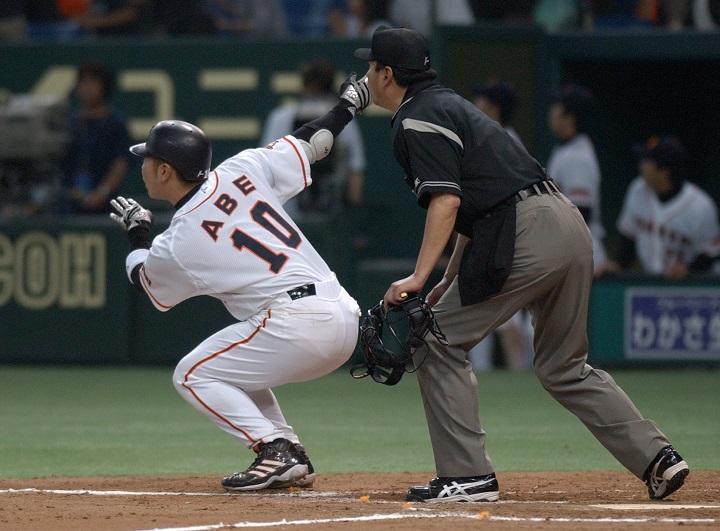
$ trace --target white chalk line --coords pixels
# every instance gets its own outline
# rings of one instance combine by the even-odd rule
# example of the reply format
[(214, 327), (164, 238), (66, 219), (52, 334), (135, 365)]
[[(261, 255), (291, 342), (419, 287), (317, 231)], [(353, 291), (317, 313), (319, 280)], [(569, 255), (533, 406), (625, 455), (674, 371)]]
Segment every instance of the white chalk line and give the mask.
[[(252, 496), (266, 498), (288, 497), (293, 498), (325, 498), (332, 501), (345, 502), (358, 502), (360, 496), (352, 496), (347, 493), (306, 490), (301, 489), (293, 492), (259, 492), (255, 491), (226, 493), (183, 492), (161, 491), (121, 491), (80, 489), (78, 490), (24, 488), (20, 489), (0, 489), (0, 494), (20, 494), (25, 493), (30, 494), (35, 493), (73, 495), (109, 496), (126, 496), (130, 497), (143, 496), (170, 496), (233, 497)], [(567, 504), (567, 501), (521, 500), (501, 500), (493, 504)], [(379, 494), (391, 494), (390, 492), (378, 491), (370, 491), (368, 501), (378, 504), (398, 504), (398, 501), (376, 499), (372, 497)]]
[(238, 529), (247, 528), (260, 528), (297, 525), (315, 525), (337, 523), (349, 523), (419, 518), (453, 518), (472, 519), (503, 522), (544, 522), (567, 523), (596, 523), (600, 524), (617, 523), (639, 524), (644, 523), (675, 523), (679, 524), (712, 523), (719, 522), (715, 519), (661, 518), (575, 518), (547, 517), (510, 517), (486, 515), (482, 513), (451, 512), (433, 513), (402, 513), (380, 514), (366, 516), (318, 519), (290, 520), (285, 519), (272, 522), (241, 522), (233, 524), (216, 524), (186, 527), (158, 528), (149, 529), (143, 531), (208, 531), (232, 528)]
[(590, 507), (596, 508), (616, 510), (625, 510), (629, 511), (634, 510), (661, 510), (684, 509), (720, 509), (720, 505), (716, 504), (707, 505), (685, 504), (674, 504), (656, 503), (654, 504), (598, 504), (590, 505)]
[[(710, 518), (658, 518), (654, 517), (626, 518), (605, 517), (601, 518), (528, 517), (511, 517), (490, 515), (485, 512), (447, 512), (433, 513), (429, 512), (433, 505), (408, 507), (406, 512), (353, 517), (331, 518), (324, 519), (282, 520), (271, 522), (241, 522), (233, 524), (222, 523), (188, 527), (156, 528), (146, 531), (211, 531), (216, 529), (273, 527), (292, 525), (315, 525), (331, 523), (356, 522), (408, 519), (417, 518), (452, 518), (475, 519), (504, 522), (544, 522), (573, 523), (646, 523), (654, 522), (691, 524), (698, 523), (720, 523), (720, 519)], [(0, 494), (37, 493), (73, 495), (112, 496), (199, 496), (203, 497), (238, 496), (238, 494), (228, 493), (133, 491), (75, 490), (23, 488), (24, 489), (1, 489)], [(720, 509), (720, 505), (659, 504), (595, 504), (587, 507), (622, 510)], [(335, 501), (345, 501), (358, 502), (358, 497), (350, 497), (347, 493), (301, 490), (296, 492), (286, 493), (243, 493), (239, 495), (252, 495), (266, 497), (329, 498)], [(567, 501), (523, 500), (508, 500), (487, 504), (488, 508), (501, 504), (525, 503), (530, 504), (567, 504)], [(399, 502), (384, 500), (372, 500), (373, 503), (397, 504)]]

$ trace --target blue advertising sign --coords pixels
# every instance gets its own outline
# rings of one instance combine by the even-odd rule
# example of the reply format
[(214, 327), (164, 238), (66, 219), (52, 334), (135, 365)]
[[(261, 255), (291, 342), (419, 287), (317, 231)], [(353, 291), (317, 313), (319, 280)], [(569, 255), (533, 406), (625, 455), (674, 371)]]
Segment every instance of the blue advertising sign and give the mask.
[(720, 360), (720, 289), (702, 288), (678, 288), (645, 287), (627, 289), (625, 293), (625, 355), (629, 359)]

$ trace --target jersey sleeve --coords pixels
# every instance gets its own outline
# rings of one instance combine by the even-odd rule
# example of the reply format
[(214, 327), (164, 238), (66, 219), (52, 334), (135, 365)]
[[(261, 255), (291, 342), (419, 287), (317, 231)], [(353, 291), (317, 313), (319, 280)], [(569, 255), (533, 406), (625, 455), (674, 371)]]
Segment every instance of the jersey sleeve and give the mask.
[(155, 307), (161, 311), (166, 311), (183, 301), (199, 294), (196, 279), (179, 263), (172, 249), (172, 238), (164, 234), (156, 238), (144, 263), (141, 267), (139, 277), (141, 285)]
[(296, 139), (291, 136), (286, 136), (259, 150), (267, 170), (264, 174), (271, 188), (282, 204), (312, 184), (311, 168), (304, 150)]
[(461, 165), (462, 143), (458, 135), (444, 127), (428, 122), (406, 118), (402, 121), (401, 129), (396, 136), (394, 148), (397, 160), (406, 172), (408, 179), (412, 179), (419, 206), (428, 207), (432, 193), (450, 193), (461, 196), (461, 188), (458, 179), (462, 172)]

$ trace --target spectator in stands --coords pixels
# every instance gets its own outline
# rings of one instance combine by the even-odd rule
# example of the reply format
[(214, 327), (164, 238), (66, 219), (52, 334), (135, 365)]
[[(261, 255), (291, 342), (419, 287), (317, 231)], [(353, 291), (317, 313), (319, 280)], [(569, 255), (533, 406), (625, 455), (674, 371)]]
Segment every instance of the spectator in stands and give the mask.
[(329, 24), (331, 32), (334, 36), (345, 38), (372, 38), (372, 34), (380, 27), (391, 27), (395, 26), (388, 20), (388, 0), (347, 0), (346, 5), (347, 14), (338, 9), (334, 9), (329, 16)]
[(704, 31), (716, 31), (720, 26), (720, 0), (692, 0), (691, 15), (692, 24), (696, 29)]
[(552, 94), (552, 101), (548, 114), (549, 128), (559, 142), (552, 149), (547, 164), (547, 172), (550, 178), (554, 180), (566, 197), (578, 207), (590, 230), (593, 240), (593, 256), (595, 276), (600, 276), (605, 270), (607, 258), (603, 241), (605, 231), (601, 221), (601, 172), (594, 145), (589, 133), (595, 102), (591, 93), (587, 88), (574, 84), (569, 84)]
[(529, 24), (533, 23), (533, 10), (536, 4), (535, 0), (510, 0), (498, 1), (476, 0), (469, 0), (468, 3), (477, 22), (495, 22), (517, 24)]
[(702, 273), (710, 271), (714, 262), (720, 254), (720, 229), (716, 204), (707, 193), (686, 180), (687, 151), (675, 137), (650, 137), (646, 144), (635, 146), (640, 176), (632, 181), (627, 191), (617, 225), (621, 235), (621, 241), (616, 262), (611, 263), (613, 271), (623, 271), (629, 269), (637, 258), (644, 272), (674, 280), (685, 278), (690, 273)]
[(222, 35), (232, 37), (285, 37), (289, 36), (285, 12), (279, 0), (206, 0), (207, 8), (213, 20), (216, 29)]
[[(532, 357), (532, 338), (534, 334), (528, 313), (523, 310), (515, 314), (506, 322), (479, 343), (468, 352), (468, 358), (476, 371), (480, 372), (492, 368), (492, 362), (495, 338), (499, 339), (505, 368), (515, 371), (525, 371), (531, 369)], [(470, 86), (473, 93), (473, 102), (481, 111), (501, 125), (510, 136), (520, 143), (521, 139), (510, 123), (512, 119), (517, 102), (517, 94), (515, 88), (508, 81), (501, 79), (495, 79), (484, 83), (474, 83)]]
[(152, 0), (101, 0), (93, 2), (91, 11), (76, 19), (79, 27), (91, 36), (114, 36), (152, 33), (152, 26), (150, 18), (152, 6)]
[(609, 0), (585, 2), (590, 15), (592, 28), (664, 27), (670, 30), (679, 30), (683, 28), (689, 12), (689, 0)]
[(24, 12), (22, 0), (3, 0), (0, 4), (0, 41), (9, 40), (15, 40), (24, 39), (27, 35), (27, 23)]
[(314, 38), (327, 37), (331, 35), (330, 31), (329, 22), (331, 13), (335, 10), (339, 10), (346, 15), (346, 11), (345, 0), (281, 0), (285, 13), (289, 31), (292, 37), (301, 38)]
[[(285, 209), (297, 222), (308, 216), (333, 216), (342, 211), (344, 205), (351, 207), (359, 207), (363, 199), (364, 172), (366, 163), (363, 139), (357, 122), (353, 121), (336, 137), (330, 155), (313, 165), (313, 184), (284, 205)], [(337, 94), (334, 89), (335, 69), (325, 60), (314, 60), (305, 65), (302, 70), (302, 92), (299, 101), (281, 106), (275, 109), (268, 115), (261, 138), (261, 146), (265, 146), (297, 129), (301, 125), (325, 114), (337, 101)]]
[(109, 212), (109, 199), (117, 193), (129, 168), (131, 156), (129, 152), (130, 140), (125, 117), (110, 104), (115, 82), (114, 73), (106, 64), (98, 62), (87, 62), (79, 65), (75, 93), (78, 103), (71, 116), (71, 137), (65, 161), (65, 193), (58, 210), (62, 213), (100, 213)]
[[(473, 13), (470, 4), (475, 3), (464, 0), (445, 0), (441, 2), (429, 0), (390, 0), (389, 17), (398, 26), (414, 29), (428, 38), (436, 25), (457, 26), (472, 26), (478, 18)], [(484, 5), (489, 2), (480, 0)]]
[(75, 9), (61, 13), (61, 4), (53, 0), (24, 0), (23, 8), (27, 22), (27, 34), (30, 39), (67, 40), (76, 38), (82, 34), (74, 18), (84, 11)]
[(204, 35), (209, 35), (217, 33), (211, 15), (206, 11), (205, 0), (152, 0), (152, 15), (154, 34), (159, 35), (181, 36)]
[(584, 10), (589, 8), (590, 0), (537, 0), (533, 9), (533, 21), (550, 33), (557, 32), (557, 31), (582, 27), (584, 22), (588, 21), (588, 13)]

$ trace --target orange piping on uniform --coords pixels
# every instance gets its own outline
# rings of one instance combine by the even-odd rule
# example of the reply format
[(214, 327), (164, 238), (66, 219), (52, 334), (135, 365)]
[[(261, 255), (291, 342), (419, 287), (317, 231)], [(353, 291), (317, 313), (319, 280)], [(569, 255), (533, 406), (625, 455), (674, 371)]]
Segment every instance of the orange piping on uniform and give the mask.
[(253, 333), (243, 340), (236, 342), (221, 350), (199, 361), (189, 369), (184, 378), (182, 386), (189, 390), (198, 402), (215, 416), (223, 421), (231, 427), (244, 435), (251, 443), (255, 444), (256, 442), (249, 434), (240, 428), (234, 425), (227, 419), (214, 410), (202, 401), (197, 395), (192, 388), (186, 385), (190, 375), (197, 367), (206, 362), (234, 348), (239, 345), (244, 344), (252, 340), (266, 324), (267, 320), (271, 317), (271, 310), (268, 310), (268, 315), (263, 320), (261, 324), (257, 326)]
[(284, 137), (281, 139), (289, 143), (293, 148), (296, 153), (296, 154), (300, 160), (301, 168), (302, 168), (303, 176), (304, 188), (307, 188), (308, 184), (307, 183), (307, 176), (304, 164), (302, 157), (294, 143), (287, 139), (287, 137)]
[(168, 306), (161, 303), (155, 298), (151, 292), (150, 286), (145, 278), (145, 268), (144, 263), (141, 267), (140, 276), (139, 274), (140, 281), (144, 290), (147, 294), (152, 300), (155, 305), (162, 308), (168, 310), (174, 306)]

